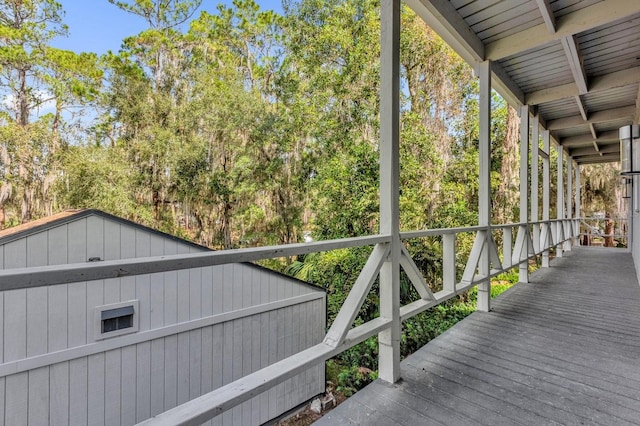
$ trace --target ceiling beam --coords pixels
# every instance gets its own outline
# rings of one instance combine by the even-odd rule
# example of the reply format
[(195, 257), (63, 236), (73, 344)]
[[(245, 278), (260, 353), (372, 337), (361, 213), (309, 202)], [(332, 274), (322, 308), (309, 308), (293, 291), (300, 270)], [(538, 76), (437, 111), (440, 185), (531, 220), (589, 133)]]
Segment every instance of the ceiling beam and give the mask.
[(637, 125), (638, 124), (640, 124), (640, 88), (639, 86), (638, 93), (636, 99), (636, 112), (633, 123)]
[(640, 1), (620, 0), (606, 0), (560, 17), (556, 21), (556, 33), (549, 33), (545, 23), (537, 25), (521, 32), (505, 37), (485, 45), (485, 59), (494, 60), (499, 60), (515, 54), (539, 47), (560, 39), (569, 36), (633, 15), (640, 12)]
[[(406, 0), (405, 3), (419, 16), (452, 48), (468, 63), (475, 68), (475, 64), (485, 61), (485, 45), (464, 20), (448, 0)], [(511, 105), (517, 107), (524, 104), (525, 100), (524, 94), (519, 87), (511, 79), (498, 63), (492, 62), (491, 67), (493, 75), (492, 87)]]
[(585, 121), (581, 115), (562, 118), (554, 120), (548, 121), (547, 128), (551, 131), (580, 126), (587, 124), (594, 124), (612, 120), (620, 119), (628, 117), (630, 122), (632, 120), (636, 112), (636, 108), (634, 104), (633, 106), (623, 107), (612, 109), (594, 112), (590, 115), (589, 119)]
[(556, 30), (556, 24), (555, 17), (551, 8), (547, 0), (536, 0), (539, 9), (545, 24), (549, 32), (553, 34)]
[(605, 154), (597, 153), (593, 155), (582, 156), (576, 157), (575, 158), (576, 161), (600, 160), (607, 159), (614, 161), (620, 160), (619, 159), (619, 153), (615, 152), (617, 153), (613, 153)]
[(612, 155), (595, 156), (591, 157), (584, 157), (576, 159), (576, 163), (580, 165), (589, 164), (598, 164), (605, 163), (618, 162), (620, 159), (619, 155), (610, 154)]
[(419, 16), (451, 47), (466, 61), (471, 64), (485, 61), (485, 48), (484, 44), (471, 28), (467, 24), (457, 11), (451, 4), (449, 0), (406, 0), (405, 3)]
[(584, 69), (582, 56), (579, 50), (579, 48), (573, 36), (568, 36), (561, 39), (561, 42), (569, 63), (570, 68), (580, 95), (588, 93), (587, 81), (586, 74)]
[(516, 83), (511, 79), (500, 65), (498, 62), (491, 62), (491, 68), (493, 75), (492, 86), (512, 107), (516, 108), (525, 104), (525, 98), (524, 94)]
[(589, 123), (589, 126), (592, 137), (593, 135), (594, 140), (597, 139), (597, 133), (595, 127), (593, 123)]
[(619, 145), (608, 145), (603, 147), (596, 151), (593, 147), (589, 147), (569, 149), (569, 155), (573, 157), (577, 157), (591, 155), (609, 154), (614, 153), (619, 154)]
[[(563, 138), (560, 141), (561, 145), (569, 147), (579, 145), (586, 145), (595, 141), (591, 134), (583, 134), (585, 135), (574, 136)], [(595, 140), (596, 143), (610, 143), (617, 142), (619, 139), (618, 131), (609, 131), (605, 132), (601, 132)]]
[(569, 83), (563, 85), (551, 87), (537, 91), (525, 94), (525, 101), (530, 105), (537, 105), (573, 97), (579, 96), (578, 88), (575, 83)]
[[(640, 67), (628, 69), (592, 78), (588, 88), (590, 93), (635, 84), (640, 82)], [(526, 102), (531, 105), (538, 105), (543, 103), (555, 101), (579, 95), (578, 89), (575, 83), (569, 83), (526, 94), (525, 97)]]
[(588, 119), (587, 111), (585, 106), (584, 103), (579, 95), (575, 97), (576, 103), (583, 119), (583, 120), (587, 121)]

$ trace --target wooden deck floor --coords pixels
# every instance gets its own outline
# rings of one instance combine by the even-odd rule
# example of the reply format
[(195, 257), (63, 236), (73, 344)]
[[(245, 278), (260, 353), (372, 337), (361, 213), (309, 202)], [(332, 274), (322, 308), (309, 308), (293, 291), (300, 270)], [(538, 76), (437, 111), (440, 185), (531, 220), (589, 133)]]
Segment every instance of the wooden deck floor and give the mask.
[(460, 425), (480, 424), (489, 425), (543, 425), (552, 424), (575, 425), (640, 425), (640, 290), (630, 254), (617, 249), (575, 248), (562, 258), (553, 260), (551, 268), (532, 273), (529, 284), (519, 284), (494, 300), (492, 312), (473, 314), (402, 362), (402, 380), (393, 386), (378, 380), (359, 392), (318, 421), (316, 425), (356, 424), (373, 425), (425, 425), (429, 424)]

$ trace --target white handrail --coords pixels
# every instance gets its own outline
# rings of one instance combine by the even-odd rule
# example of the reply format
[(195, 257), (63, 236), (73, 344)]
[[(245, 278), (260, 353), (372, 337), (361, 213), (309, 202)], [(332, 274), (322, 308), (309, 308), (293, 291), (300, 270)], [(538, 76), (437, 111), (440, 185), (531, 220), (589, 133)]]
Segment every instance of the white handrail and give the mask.
[[(402, 240), (442, 236), (444, 269), (443, 274), (444, 290), (432, 294), (414, 261), (408, 257), (402, 262), (422, 298), (400, 307), (399, 314), (402, 321), (441, 303), (503, 272), (518, 266), (532, 258), (577, 236), (576, 229), (580, 219), (556, 219), (547, 221), (440, 229), (409, 231), (400, 234)], [(361, 303), (388, 254), (382, 247), (392, 240), (387, 234), (360, 237), (298, 244), (163, 256), (101, 262), (14, 269), (0, 271), (0, 290), (7, 290), (121, 277), (289, 256), (348, 248), (368, 246), (377, 247), (359, 277), (358, 294), (347, 298), (349, 304)], [(357, 306), (341, 306), (341, 320), (330, 329), (331, 336), (323, 342), (231, 383), (142, 422), (155, 425), (200, 424), (305, 370), (338, 354), (389, 327), (394, 322), (392, 318), (379, 317), (351, 329)], [(455, 240), (458, 235), (476, 233), (474, 247), (468, 258), (462, 280), (456, 280), (456, 259)], [(492, 264), (491, 273), (483, 275), (477, 273), (479, 258), (484, 253), (488, 254)], [(493, 233), (502, 231), (505, 246), (500, 260)], [(533, 249), (532, 234), (540, 232), (540, 247)], [(511, 234), (514, 228), (518, 236), (513, 244)]]

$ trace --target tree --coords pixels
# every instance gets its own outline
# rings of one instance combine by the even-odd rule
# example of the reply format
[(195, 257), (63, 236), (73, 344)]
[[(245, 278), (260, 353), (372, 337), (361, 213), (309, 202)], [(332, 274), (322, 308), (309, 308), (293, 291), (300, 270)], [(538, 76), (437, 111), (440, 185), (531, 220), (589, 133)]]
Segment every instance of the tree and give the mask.
[(175, 58), (170, 54), (177, 34), (176, 27), (188, 21), (201, 5), (202, 0), (130, 0), (126, 1), (108, 0), (112, 4), (126, 12), (139, 16), (147, 22), (149, 29), (124, 41), (128, 49), (134, 54), (138, 56), (141, 64), (149, 67), (157, 90), (163, 85), (171, 82), (163, 81), (167, 76), (167, 66), (173, 65)]
[(52, 213), (54, 195), (51, 190), (59, 174), (59, 154), (66, 144), (63, 134), (64, 110), (74, 102), (85, 101), (95, 95), (95, 87), (102, 75), (95, 66), (96, 55), (78, 55), (49, 47), (49, 42), (55, 37), (66, 35), (67, 28), (62, 22), (63, 13), (59, 4), (52, 0), (22, 0), (5, 2), (0, 5), (0, 34), (4, 42), (0, 49), (0, 90), (5, 99), (0, 117), (4, 135), (2, 151), (3, 155), (2, 194), (0, 198), (0, 217), (5, 218), (5, 207), (12, 194), (20, 193), (20, 221), (27, 222), (36, 214)]
[(626, 200), (622, 199), (622, 193), (624, 189), (620, 183), (620, 177), (619, 170), (616, 164), (608, 163), (603, 164), (585, 165), (581, 166), (581, 181), (582, 191), (581, 195), (582, 209), (583, 214), (590, 215), (596, 212), (605, 212), (605, 214), (612, 218), (626, 217)]
[(124, 152), (133, 163), (137, 165), (137, 170), (132, 197), (144, 205), (152, 205), (154, 223), (149, 224), (161, 228), (175, 221), (175, 211), (169, 210), (169, 221), (163, 219), (173, 202), (170, 197), (172, 162), (174, 151), (188, 141), (189, 123), (181, 123), (182, 115), (187, 108), (188, 84), (185, 67), (188, 62), (189, 46), (177, 27), (187, 21), (195, 12), (202, 1), (174, 0), (146, 1), (142, 0), (122, 1), (109, 1), (125, 11), (139, 16), (148, 23), (149, 28), (138, 35), (127, 38), (124, 42), (122, 51), (117, 55), (111, 54), (107, 59), (110, 88), (104, 100), (105, 111), (101, 127), (112, 143), (124, 146)]

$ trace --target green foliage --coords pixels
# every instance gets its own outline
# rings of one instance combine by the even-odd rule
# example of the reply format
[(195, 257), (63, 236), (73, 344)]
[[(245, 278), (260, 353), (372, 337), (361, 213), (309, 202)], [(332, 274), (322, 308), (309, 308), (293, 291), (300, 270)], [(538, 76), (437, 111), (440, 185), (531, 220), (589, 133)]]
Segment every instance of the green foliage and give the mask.
[(401, 355), (403, 358), (414, 352), (464, 318), (475, 311), (475, 304), (469, 303), (465, 303), (459, 300), (455, 300), (444, 303), (411, 318), (403, 323), (403, 330), (401, 338)]
[[(494, 298), (498, 296), (510, 288), (514, 285), (518, 283), (519, 280), (517, 268), (510, 271), (503, 273), (492, 279), (492, 282), (490, 290), (490, 297)], [(477, 287), (473, 287), (468, 293), (468, 297), (469, 303), (473, 304), (474, 306), (477, 301)]]
[(191, 17), (202, 2), (202, 0), (165, 0), (161, 1), (147, 0), (130, 0), (126, 1), (112, 0), (107, 0), (112, 4), (129, 13), (140, 16), (146, 20), (152, 28), (162, 30), (174, 27), (185, 22)]
[(336, 391), (341, 393), (346, 396), (350, 396), (357, 391), (373, 381), (377, 378), (377, 372), (364, 367), (359, 367), (355, 365), (345, 366), (335, 360), (329, 360), (327, 363), (327, 380), (335, 385)]
[(63, 187), (58, 190), (65, 197), (61, 200), (64, 204), (76, 206), (78, 208), (96, 208), (119, 216), (133, 219), (143, 223), (150, 223), (150, 212), (144, 210), (130, 195), (126, 189), (130, 187), (134, 171), (128, 162), (124, 161), (118, 150), (97, 146), (92, 147), (71, 147), (65, 156), (63, 165), (67, 172), (64, 178), (57, 183)]
[(11, 222), (26, 222), (59, 209), (53, 189), (56, 181), (61, 176), (60, 162), (67, 144), (72, 138), (77, 116), (63, 113), (78, 112), (77, 105), (84, 106), (95, 99), (100, 87), (102, 72), (97, 66), (96, 54), (78, 54), (54, 48), (48, 44), (56, 37), (67, 35), (67, 28), (62, 22), (64, 14), (59, 3), (52, 0), (24, 0), (0, 3), (0, 94), (4, 101), (0, 105), (0, 124), (4, 136), (0, 140), (0, 229), (4, 227), (7, 218)]

